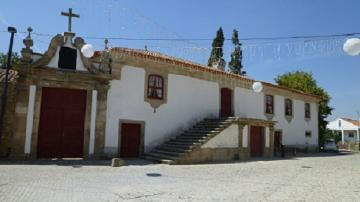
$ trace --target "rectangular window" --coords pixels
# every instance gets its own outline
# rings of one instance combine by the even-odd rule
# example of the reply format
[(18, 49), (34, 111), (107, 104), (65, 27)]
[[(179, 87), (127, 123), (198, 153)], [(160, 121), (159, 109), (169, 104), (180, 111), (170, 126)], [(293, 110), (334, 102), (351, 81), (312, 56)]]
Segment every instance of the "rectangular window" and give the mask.
[(288, 116), (293, 116), (293, 103), (291, 99), (285, 99), (285, 115)]
[(349, 138), (354, 138), (354, 134), (352, 133), (350, 133), (348, 134)]
[(306, 131), (305, 133), (305, 137), (310, 138), (311, 138), (312, 134), (311, 135), (311, 131)]
[(311, 118), (310, 107), (310, 103), (305, 103), (305, 117), (306, 119), (310, 119)]
[(161, 76), (157, 75), (149, 75), (148, 80), (148, 98), (161, 99), (163, 99), (163, 88), (164, 90), (163, 83), (163, 78)]
[(265, 112), (268, 114), (274, 114), (274, 97), (271, 95), (266, 95), (265, 108)]

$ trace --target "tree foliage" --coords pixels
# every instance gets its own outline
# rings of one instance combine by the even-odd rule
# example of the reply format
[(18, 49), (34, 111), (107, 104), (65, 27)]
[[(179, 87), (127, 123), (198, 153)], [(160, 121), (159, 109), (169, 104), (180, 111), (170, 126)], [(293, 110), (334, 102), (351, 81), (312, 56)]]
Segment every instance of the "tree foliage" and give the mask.
[(325, 120), (331, 113), (333, 109), (329, 105), (330, 100), (331, 98), (327, 92), (323, 88), (318, 86), (316, 81), (313, 77), (311, 73), (306, 72), (302, 71), (296, 71), (294, 72), (286, 73), (275, 78), (276, 83), (280, 86), (283, 86), (303, 91), (303, 92), (313, 94), (319, 96), (323, 98), (319, 105), (318, 117), (319, 129), (319, 147), (323, 144), (325, 140), (327, 131), (326, 126), (328, 122)]
[(241, 69), (243, 69), (242, 62), (242, 51), (241, 44), (238, 37), (238, 32), (235, 28), (233, 31), (232, 40), (233, 45), (234, 43), (235, 48), (231, 55), (231, 61), (228, 63), (230, 71), (233, 73), (237, 74), (244, 75), (247, 73)]
[[(7, 54), (3, 53), (0, 53), (0, 68), (5, 69), (7, 65), (7, 58), (8, 58)], [(16, 53), (12, 53), (11, 60), (11, 62), (12, 60), (11, 65), (18, 64), (19, 64), (20, 60), (20, 56), (15, 52)]]
[(225, 40), (222, 28), (220, 27), (217, 31), (216, 36), (213, 41), (212, 44), (212, 50), (210, 56), (208, 60), (208, 66), (210, 66), (215, 62), (220, 61), (224, 61), (223, 56), (223, 50), (224, 40)]

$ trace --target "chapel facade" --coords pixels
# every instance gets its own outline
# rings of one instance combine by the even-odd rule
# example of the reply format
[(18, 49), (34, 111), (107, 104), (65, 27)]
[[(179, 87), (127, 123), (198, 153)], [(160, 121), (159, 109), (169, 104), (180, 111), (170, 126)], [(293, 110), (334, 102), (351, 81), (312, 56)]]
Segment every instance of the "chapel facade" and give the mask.
[(145, 158), (168, 163), (196, 163), (242, 159), (254, 157), (272, 157), (278, 153), (281, 144), (291, 147), (316, 151), (318, 143), (318, 104), (321, 98), (316, 96), (264, 82), (262, 92), (257, 93), (252, 90), (252, 84), (257, 80), (226, 72), (220, 68), (214, 68), (146, 50), (107, 47), (90, 58), (84, 56), (80, 49), (86, 44), (82, 38), (76, 37), (69, 26), (69, 31), (53, 37), (47, 51), (41, 54), (33, 52), (31, 33), (24, 40), (21, 64), (13, 68), (17, 76), (12, 83), (13, 91), (7, 113), (7, 120), (11, 120), (0, 144), (0, 155), (12, 158), (108, 158), (112, 157), (135, 158)]

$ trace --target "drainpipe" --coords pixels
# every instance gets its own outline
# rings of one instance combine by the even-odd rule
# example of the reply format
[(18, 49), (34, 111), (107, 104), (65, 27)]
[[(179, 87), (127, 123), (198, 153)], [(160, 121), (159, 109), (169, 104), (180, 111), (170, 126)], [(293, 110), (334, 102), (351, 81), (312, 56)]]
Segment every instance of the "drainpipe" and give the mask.
[(4, 85), (3, 92), (1, 100), (2, 104), (1, 102), (0, 120), (0, 144), (1, 142), (1, 138), (3, 133), (4, 117), (6, 109), (7, 95), (8, 83), (8, 79), (9, 71), (11, 63), (11, 59), (13, 44), (14, 35), (17, 31), (16, 28), (12, 27), (8, 27), (8, 32), (12, 33), (11, 34), (10, 42), (7, 60), (7, 65), (6, 69)]

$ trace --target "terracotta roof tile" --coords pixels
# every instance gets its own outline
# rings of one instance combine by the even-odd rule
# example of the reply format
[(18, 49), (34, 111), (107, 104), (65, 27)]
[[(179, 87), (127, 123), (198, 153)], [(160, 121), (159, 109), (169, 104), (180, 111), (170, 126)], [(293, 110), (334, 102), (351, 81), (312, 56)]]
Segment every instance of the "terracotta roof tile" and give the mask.
[[(185, 67), (189, 67), (200, 71), (210, 72), (211, 73), (224, 75), (232, 78), (239, 79), (251, 82), (254, 82), (258, 80), (256, 80), (248, 78), (248, 77), (223, 71), (217, 69), (211, 68), (208, 66), (203, 65), (186, 60), (177, 58), (157, 52), (155, 52), (139, 49), (135, 49), (119, 47), (114, 47), (116, 48), (111, 48), (110, 51), (119, 52), (124, 53), (131, 56), (144, 58), (158, 61)], [(264, 86), (268, 86), (288, 91), (295, 93), (313, 97), (320, 100), (323, 98), (321, 97), (316, 95), (305, 93), (302, 91), (290, 88), (279, 86), (271, 83), (260, 81)]]
[(360, 124), (358, 120), (355, 120), (347, 118), (340, 118), (342, 119), (353, 124), (354, 125), (360, 127)]
[[(13, 70), (10, 69), (9, 72), (8, 77), (8, 81), (11, 82), (15, 82), (19, 76), (17, 71)], [(5, 82), (6, 70), (4, 69), (0, 69), (0, 82)]]

